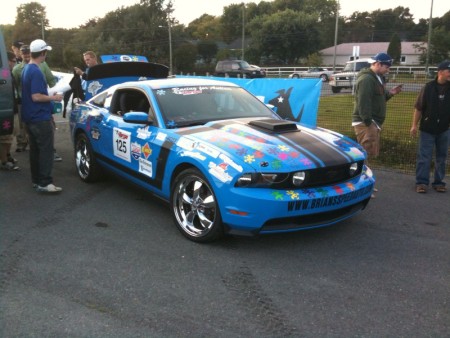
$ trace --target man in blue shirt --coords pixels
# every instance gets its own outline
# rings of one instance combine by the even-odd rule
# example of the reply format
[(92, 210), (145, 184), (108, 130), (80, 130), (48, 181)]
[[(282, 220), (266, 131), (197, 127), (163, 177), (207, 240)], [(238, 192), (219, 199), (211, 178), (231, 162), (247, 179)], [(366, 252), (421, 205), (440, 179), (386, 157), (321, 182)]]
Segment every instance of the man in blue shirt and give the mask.
[(52, 175), (54, 151), (54, 127), (52, 121), (53, 100), (59, 102), (64, 98), (61, 94), (56, 94), (52, 96), (48, 96), (47, 83), (39, 66), (46, 59), (47, 51), (52, 50), (51, 46), (48, 46), (45, 41), (38, 39), (30, 43), (31, 60), (25, 67), (22, 74), (22, 119), (25, 124), (29, 138), (30, 148), (30, 163), (31, 175), (33, 186), (38, 192), (55, 193), (62, 191), (63, 189), (54, 185)]

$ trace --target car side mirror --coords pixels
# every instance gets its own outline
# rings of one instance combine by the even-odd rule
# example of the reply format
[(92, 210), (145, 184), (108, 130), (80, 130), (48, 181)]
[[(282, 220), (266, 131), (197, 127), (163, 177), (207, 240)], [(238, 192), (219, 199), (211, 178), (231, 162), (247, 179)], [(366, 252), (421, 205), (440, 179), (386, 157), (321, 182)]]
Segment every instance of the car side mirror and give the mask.
[(128, 123), (137, 124), (145, 124), (145, 125), (149, 124), (153, 124), (153, 120), (147, 113), (143, 112), (129, 112), (125, 114), (124, 113), (123, 118), (124, 122)]

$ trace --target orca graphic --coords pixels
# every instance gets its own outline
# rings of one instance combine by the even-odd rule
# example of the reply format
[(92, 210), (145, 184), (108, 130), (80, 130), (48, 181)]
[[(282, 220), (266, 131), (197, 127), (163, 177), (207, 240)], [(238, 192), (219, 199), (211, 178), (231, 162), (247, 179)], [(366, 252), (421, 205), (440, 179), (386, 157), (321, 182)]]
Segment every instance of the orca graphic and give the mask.
[(281, 89), (277, 91), (278, 95), (272, 99), (267, 102), (275, 107), (276, 107), (276, 111), (278, 115), (285, 119), (293, 121), (300, 122), (303, 114), (304, 108), (304, 104), (302, 107), (297, 117), (294, 117), (289, 100), (293, 87), (288, 88), (290, 89), (284, 90), (286, 89)]

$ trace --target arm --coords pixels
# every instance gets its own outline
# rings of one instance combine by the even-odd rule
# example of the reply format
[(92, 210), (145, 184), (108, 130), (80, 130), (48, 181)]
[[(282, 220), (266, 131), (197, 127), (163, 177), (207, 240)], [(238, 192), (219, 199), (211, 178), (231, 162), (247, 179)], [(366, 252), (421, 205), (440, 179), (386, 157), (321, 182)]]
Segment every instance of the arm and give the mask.
[(61, 100), (62, 102), (63, 96), (62, 94), (56, 94), (56, 93), (52, 96), (47, 95), (40, 93), (35, 93), (31, 95), (33, 102), (46, 102), (55, 101), (60, 102)]
[(410, 130), (410, 134), (412, 137), (416, 137), (417, 135), (418, 125), (422, 115), (422, 112), (416, 108), (414, 111), (413, 118), (412, 126)]
[(46, 80), (47, 84), (50, 88), (56, 85), (56, 80), (54, 76), (46, 62), (44, 62), (40, 64), (39, 67), (43, 73)]

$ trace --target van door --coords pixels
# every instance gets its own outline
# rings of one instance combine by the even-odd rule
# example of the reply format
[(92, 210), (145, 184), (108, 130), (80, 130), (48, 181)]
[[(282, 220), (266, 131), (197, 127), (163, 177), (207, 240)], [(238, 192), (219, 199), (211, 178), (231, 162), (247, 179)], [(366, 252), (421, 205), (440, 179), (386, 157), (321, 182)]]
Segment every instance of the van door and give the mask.
[(11, 74), (7, 57), (7, 50), (5, 45), (2, 31), (0, 29), (0, 135), (7, 135), (12, 133), (13, 129), (14, 112), (13, 109), (14, 100), (12, 83)]

